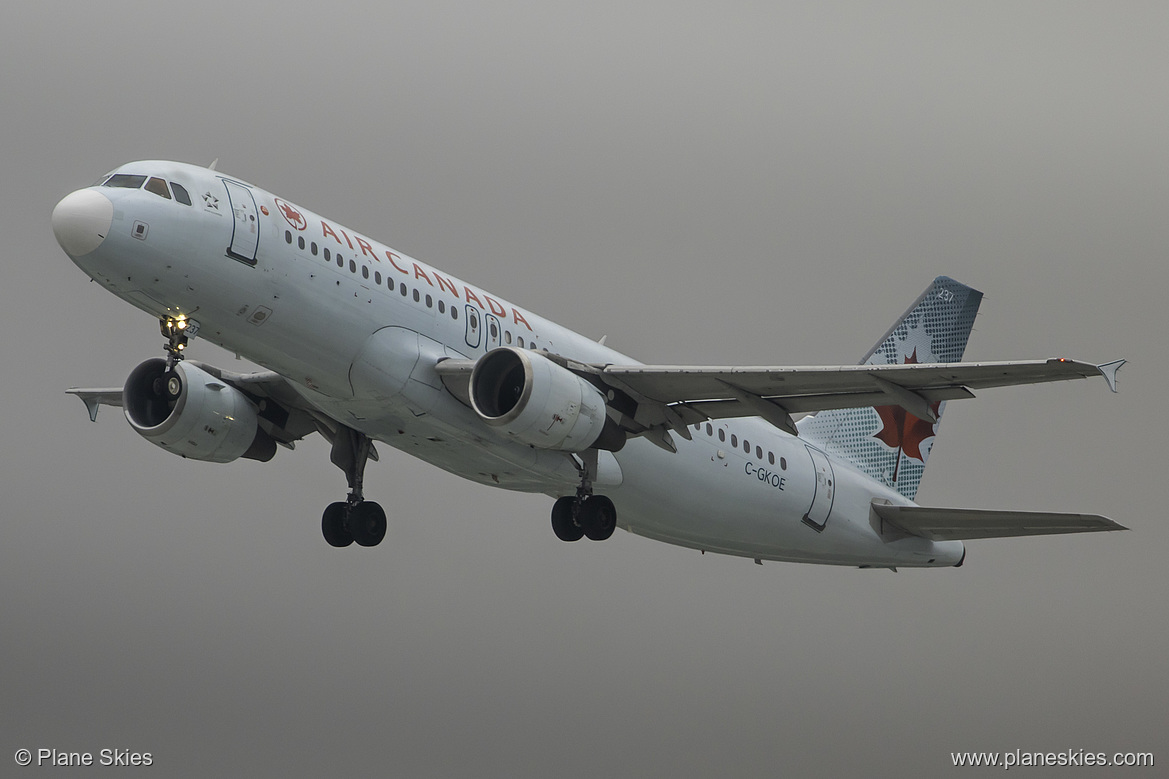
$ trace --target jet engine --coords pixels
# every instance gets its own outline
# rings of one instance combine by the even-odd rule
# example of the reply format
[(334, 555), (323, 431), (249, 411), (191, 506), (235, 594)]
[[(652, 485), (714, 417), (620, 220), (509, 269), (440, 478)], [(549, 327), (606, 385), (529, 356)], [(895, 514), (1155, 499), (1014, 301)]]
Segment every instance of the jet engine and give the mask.
[(124, 413), (131, 426), (143, 437), (167, 451), (197, 460), (224, 463), (243, 457), (267, 462), (275, 454), (276, 443), (259, 426), (256, 408), (242, 392), (188, 362), (177, 362), (169, 372), (163, 359), (155, 358), (144, 362), (132, 371), (123, 388)]
[(510, 347), (491, 350), (477, 361), (470, 378), (470, 396), (473, 409), (488, 424), (498, 428), (508, 437), (537, 448), (576, 452), (592, 448), (617, 451), (624, 445), (625, 437), (620, 428), (607, 417), (605, 396), (597, 388), (580, 376), (535, 352)]

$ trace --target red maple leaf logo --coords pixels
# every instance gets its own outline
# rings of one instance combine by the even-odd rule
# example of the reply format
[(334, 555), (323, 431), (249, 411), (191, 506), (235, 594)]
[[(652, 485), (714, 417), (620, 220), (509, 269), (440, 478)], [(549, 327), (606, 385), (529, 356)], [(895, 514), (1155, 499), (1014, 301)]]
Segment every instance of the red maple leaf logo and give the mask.
[[(882, 429), (873, 436), (890, 447), (898, 450), (892, 481), (896, 483), (902, 453), (917, 460), (924, 462), (925, 458), (921, 451), (921, 445), (926, 439), (935, 435), (933, 423), (917, 418), (898, 405), (874, 407), (882, 422)], [(904, 359), (904, 364), (918, 364), (916, 347), (912, 354)], [(940, 402), (935, 402), (929, 406), (936, 415), (940, 407)]]
[(303, 215), (294, 207), (278, 198), (274, 201), (288, 223), (300, 232), (307, 228), (307, 221)]

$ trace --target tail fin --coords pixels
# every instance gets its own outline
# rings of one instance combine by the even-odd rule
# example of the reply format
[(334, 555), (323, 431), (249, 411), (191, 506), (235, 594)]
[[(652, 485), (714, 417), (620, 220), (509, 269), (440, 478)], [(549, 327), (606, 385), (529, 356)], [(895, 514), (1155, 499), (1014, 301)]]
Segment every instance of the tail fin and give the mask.
[[(927, 458), (932, 448), (945, 403), (941, 402), (933, 407), (939, 422), (931, 423), (913, 416), (899, 406), (887, 406), (821, 411), (796, 423), (801, 436), (833, 456), (849, 461), (871, 477), (893, 488), (911, 501), (915, 498)], [(939, 276), (875, 346), (861, 360), (860, 364), (890, 364), (956, 362), (961, 361), (983, 294), (945, 276)]]

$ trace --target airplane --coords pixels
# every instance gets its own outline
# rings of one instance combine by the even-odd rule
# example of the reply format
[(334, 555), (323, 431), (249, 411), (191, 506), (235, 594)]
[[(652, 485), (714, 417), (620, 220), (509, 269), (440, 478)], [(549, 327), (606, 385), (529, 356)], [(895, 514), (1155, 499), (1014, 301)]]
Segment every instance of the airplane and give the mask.
[[(857, 365), (785, 367), (647, 365), (373, 239), (211, 166), (156, 160), (127, 163), (63, 198), (51, 213), (55, 239), (73, 262), (108, 291), (159, 320), (165, 349), (132, 369), (122, 388), (72, 388), (95, 422), (100, 405), (120, 407), (133, 430), (160, 448), (188, 459), (225, 463), (243, 457), (265, 462), (315, 432), (330, 443), (330, 461), (345, 473), (349, 492), (322, 512), (322, 535), (334, 547), (378, 545), (387, 531), (386, 511), (365, 496), (364, 471), (379, 441), (478, 484), (551, 496), (551, 526), (562, 541), (607, 540), (616, 528), (695, 550), (765, 560), (878, 568), (962, 566), (970, 539), (1127, 529), (1099, 515), (926, 507), (913, 502), (946, 404), (985, 388), (1103, 376), (1114, 393), (1122, 359), (1100, 365), (1067, 359), (961, 363), (983, 294), (944, 275), (936, 278)], [(186, 348), (197, 335), (265, 369), (239, 374), (187, 358)]]

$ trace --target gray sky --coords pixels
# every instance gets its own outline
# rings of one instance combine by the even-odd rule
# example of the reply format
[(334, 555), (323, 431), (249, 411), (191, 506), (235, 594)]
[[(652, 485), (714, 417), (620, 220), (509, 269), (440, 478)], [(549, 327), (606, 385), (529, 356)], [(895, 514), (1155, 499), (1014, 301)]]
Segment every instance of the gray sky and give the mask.
[[(934, 777), (949, 770), (951, 751), (1150, 751), (1169, 763), (1164, 387), (1169, 185), (1168, 12), (1164, 3), (573, 3), (322, 3), (18, 4), (0, 29), (0, 138), (6, 270), (0, 294), (3, 413), (0, 426), (0, 765), (19, 748), (150, 751), (163, 775), (658, 776), (825, 774)], [(950, 406), (918, 497), (922, 504), (1102, 512), (1133, 528), (1126, 534), (971, 543), (964, 569), (890, 573), (707, 557), (618, 532), (607, 544), (561, 544), (548, 527), (549, 500), (477, 487), (386, 448), (367, 474), (367, 492), (391, 514), (388, 538), (379, 549), (332, 550), (320, 539), (319, 512), (346, 489), (319, 438), (264, 464), (209, 465), (167, 455), (136, 436), (115, 410), (91, 425), (67, 386), (120, 384), (138, 361), (161, 354), (156, 323), (90, 282), (56, 247), (48, 221), (55, 201), (119, 164), (150, 157), (218, 166), (631, 354), (654, 363), (784, 364), (853, 363), (938, 272), (987, 293), (967, 359), (1128, 357), (1117, 396), (1101, 382), (999, 390)], [(234, 358), (197, 341), (191, 356), (233, 368)]]

